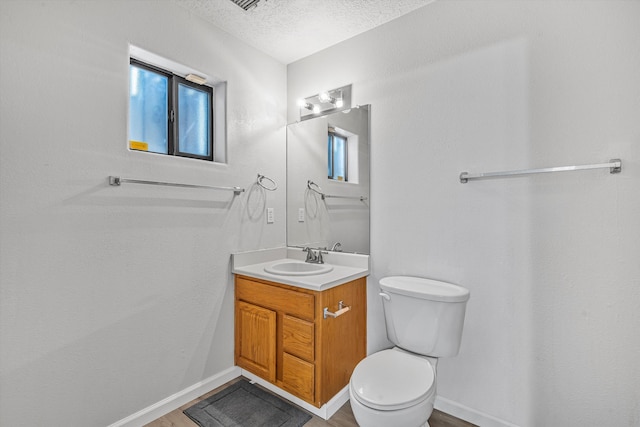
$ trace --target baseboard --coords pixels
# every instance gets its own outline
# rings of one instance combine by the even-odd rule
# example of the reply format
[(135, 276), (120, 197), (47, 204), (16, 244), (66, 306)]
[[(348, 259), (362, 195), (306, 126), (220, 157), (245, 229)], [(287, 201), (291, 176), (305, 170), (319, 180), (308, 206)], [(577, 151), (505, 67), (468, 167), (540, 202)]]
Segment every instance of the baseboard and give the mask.
[(139, 427), (157, 419), (187, 403), (212, 390), (225, 384), (235, 378), (241, 376), (241, 369), (235, 366), (197, 383), (131, 415), (112, 424), (107, 427)]
[[(325, 420), (331, 418), (349, 399), (348, 385), (346, 386), (328, 402), (320, 408), (314, 406), (306, 402), (253, 374), (236, 366), (226, 370), (193, 385), (108, 426), (109, 427), (140, 427), (153, 421), (206, 393), (229, 382), (239, 376), (243, 376), (282, 397), (303, 408), (309, 412)], [(434, 407), (443, 412), (482, 427), (518, 427), (518, 426), (437, 395)]]
[(435, 404), (434, 407), (438, 410), (463, 420), (482, 427), (519, 427), (516, 425), (508, 422), (457, 403), (448, 399), (436, 396)]
[(241, 375), (254, 382), (278, 395), (301, 407), (307, 411), (325, 420), (327, 420), (337, 412), (349, 399), (348, 385), (346, 386), (339, 392), (328, 402), (320, 408), (314, 406), (285, 391), (261, 378), (243, 369)]

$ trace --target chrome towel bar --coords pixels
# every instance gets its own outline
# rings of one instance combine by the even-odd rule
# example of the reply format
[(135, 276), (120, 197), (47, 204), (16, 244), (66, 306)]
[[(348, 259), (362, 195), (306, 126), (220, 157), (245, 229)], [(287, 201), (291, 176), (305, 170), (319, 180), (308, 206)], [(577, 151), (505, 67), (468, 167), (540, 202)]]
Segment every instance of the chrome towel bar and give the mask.
[(239, 195), (241, 193), (245, 191), (245, 189), (240, 187), (233, 187), (211, 186), (199, 185), (176, 183), (154, 181), (123, 178), (115, 176), (109, 176), (109, 184), (112, 186), (119, 186), (123, 183), (143, 184), (150, 185), (166, 186), (188, 188), (200, 188), (207, 189), (224, 190), (233, 191), (235, 195)]
[(334, 198), (349, 199), (353, 199), (362, 201), (366, 201), (367, 199), (367, 197), (361, 196), (345, 196), (335, 195), (323, 194), (324, 198)]
[(321, 187), (313, 181), (308, 180), (307, 184), (307, 188), (312, 191), (320, 195), (322, 200), (324, 200), (327, 198), (353, 199), (362, 201), (366, 201), (368, 197), (362, 196), (351, 196), (331, 195), (323, 193)]
[(622, 163), (621, 159), (611, 159), (609, 163), (594, 164), (570, 166), (553, 167), (536, 169), (517, 170), (471, 174), (464, 172), (460, 173), (459, 178), (461, 183), (466, 183), (470, 180), (509, 176), (514, 176), (536, 174), (543, 173), (560, 172), (584, 170), (594, 169), (609, 168), (611, 174), (620, 173), (622, 169)]

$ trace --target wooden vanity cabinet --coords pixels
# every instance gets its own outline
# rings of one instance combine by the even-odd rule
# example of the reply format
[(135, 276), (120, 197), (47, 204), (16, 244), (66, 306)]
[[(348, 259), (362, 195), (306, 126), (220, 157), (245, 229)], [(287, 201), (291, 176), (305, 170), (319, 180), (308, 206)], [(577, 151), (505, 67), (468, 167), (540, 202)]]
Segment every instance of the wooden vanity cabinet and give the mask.
[[(235, 279), (235, 359), (236, 365), (270, 382), (317, 407), (321, 407), (349, 383), (350, 376), (357, 363), (366, 356), (366, 278), (362, 278), (322, 291), (315, 291), (238, 275)], [(351, 309), (336, 318), (328, 317), (324, 320), (323, 311), (326, 306), (330, 312), (337, 312), (339, 300)]]

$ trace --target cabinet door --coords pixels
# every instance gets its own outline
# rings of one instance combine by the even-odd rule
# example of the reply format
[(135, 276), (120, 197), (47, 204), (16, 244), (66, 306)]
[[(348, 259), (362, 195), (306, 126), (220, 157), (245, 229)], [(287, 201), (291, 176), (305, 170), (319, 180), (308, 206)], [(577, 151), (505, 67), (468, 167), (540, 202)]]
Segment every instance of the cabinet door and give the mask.
[(316, 381), (320, 383), (317, 390), (319, 402), (325, 403), (349, 383), (350, 377), (355, 367), (366, 355), (366, 278), (361, 278), (333, 288), (323, 291), (320, 298), (320, 307), (326, 307), (333, 312), (337, 311), (339, 307), (339, 301), (343, 301), (344, 305), (351, 307), (349, 311), (336, 318), (329, 317), (320, 319), (316, 326), (320, 336), (316, 343), (317, 353), (316, 357), (317, 375)]
[(236, 328), (235, 339), (236, 365), (253, 373), (271, 382), (275, 382), (276, 376), (276, 312), (241, 301), (236, 301)]

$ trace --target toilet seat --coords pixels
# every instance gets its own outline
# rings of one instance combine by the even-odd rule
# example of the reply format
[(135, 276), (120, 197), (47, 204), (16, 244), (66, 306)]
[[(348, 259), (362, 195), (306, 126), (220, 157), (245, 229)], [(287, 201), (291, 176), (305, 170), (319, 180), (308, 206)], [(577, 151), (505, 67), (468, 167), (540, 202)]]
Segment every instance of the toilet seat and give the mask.
[(362, 360), (356, 367), (351, 377), (350, 386), (353, 396), (362, 404), (370, 408), (385, 411), (397, 410), (413, 406), (430, 397), (435, 393), (435, 380), (434, 369), (427, 359), (396, 349), (390, 349), (378, 352)]

